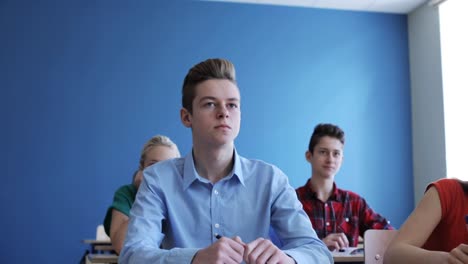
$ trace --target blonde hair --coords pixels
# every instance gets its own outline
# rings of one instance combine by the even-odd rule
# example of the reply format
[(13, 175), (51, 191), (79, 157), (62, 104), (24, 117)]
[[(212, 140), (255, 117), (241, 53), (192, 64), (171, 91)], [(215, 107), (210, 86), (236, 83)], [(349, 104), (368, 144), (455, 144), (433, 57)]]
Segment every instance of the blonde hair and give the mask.
[(142, 170), (143, 168), (144, 162), (146, 158), (146, 155), (151, 148), (158, 146), (164, 146), (169, 147), (174, 149), (179, 153), (178, 147), (177, 146), (169, 137), (162, 135), (157, 135), (155, 136), (154, 136), (144, 144), (143, 148), (141, 152), (140, 160), (139, 165), (139, 169)]

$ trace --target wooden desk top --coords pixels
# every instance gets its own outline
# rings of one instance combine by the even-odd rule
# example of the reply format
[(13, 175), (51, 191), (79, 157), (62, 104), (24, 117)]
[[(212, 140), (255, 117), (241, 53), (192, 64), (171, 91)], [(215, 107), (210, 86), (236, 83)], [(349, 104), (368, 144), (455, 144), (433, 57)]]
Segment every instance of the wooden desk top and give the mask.
[(89, 261), (92, 263), (118, 263), (118, 255), (112, 254), (88, 254), (87, 256)]
[(107, 245), (111, 244), (111, 241), (109, 240), (101, 240), (89, 239), (85, 239), (81, 241), (83, 242), (82, 243), (86, 244), (97, 245)]
[(334, 251), (332, 252), (333, 258), (335, 263), (344, 262), (357, 262), (364, 263), (365, 260), (363, 251), (361, 246), (357, 246), (359, 247), (352, 247), (346, 248), (344, 252)]
[(362, 254), (358, 255), (354, 255), (344, 256), (335, 256), (334, 254), (333, 258), (335, 263), (344, 262), (357, 262), (364, 263), (364, 255)]

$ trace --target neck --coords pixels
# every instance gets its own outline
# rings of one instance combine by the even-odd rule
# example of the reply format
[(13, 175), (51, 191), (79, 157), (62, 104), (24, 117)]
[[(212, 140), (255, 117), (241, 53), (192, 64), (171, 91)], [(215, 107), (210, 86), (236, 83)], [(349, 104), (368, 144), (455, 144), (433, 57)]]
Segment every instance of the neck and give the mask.
[(210, 149), (206, 147), (196, 147), (194, 144), (193, 152), (195, 167), (197, 171), (200, 176), (209, 180), (210, 182), (215, 183), (228, 175), (231, 171), (233, 167), (234, 161), (233, 159), (234, 155), (234, 148), (233, 144), (214, 149)]
[(323, 202), (327, 201), (331, 195), (333, 190), (333, 183), (334, 183), (333, 179), (325, 179), (318, 177), (314, 177), (313, 174), (309, 182), (309, 188), (311, 188), (311, 190), (317, 194), (317, 198)]

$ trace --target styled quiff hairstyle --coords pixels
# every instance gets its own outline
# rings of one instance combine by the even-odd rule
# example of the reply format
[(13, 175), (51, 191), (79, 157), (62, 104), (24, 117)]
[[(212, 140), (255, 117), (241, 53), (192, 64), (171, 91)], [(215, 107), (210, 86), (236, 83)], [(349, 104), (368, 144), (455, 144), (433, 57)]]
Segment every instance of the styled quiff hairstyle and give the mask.
[(313, 156), (313, 152), (316, 145), (317, 145), (321, 138), (327, 136), (338, 139), (344, 146), (345, 142), (345, 135), (343, 130), (339, 127), (335, 125), (331, 124), (318, 124), (315, 128), (313, 133), (310, 139), (308, 150)]
[(186, 76), (184, 80), (182, 91), (182, 107), (186, 109), (192, 115), (193, 105), (193, 101), (196, 95), (196, 86), (200, 83), (207, 80), (216, 79), (224, 79), (228, 80), (237, 85), (235, 74), (235, 68), (233, 64), (229, 61), (225, 59), (216, 58), (212, 59), (208, 59), (204, 61), (197, 64), (190, 69)]
[(142, 148), (139, 164), (139, 170), (143, 170), (144, 163), (147, 154), (150, 149), (157, 146), (164, 146), (169, 147), (175, 149), (179, 153), (178, 147), (177, 146), (169, 137), (162, 135), (158, 135), (154, 136), (144, 144), (143, 149)]

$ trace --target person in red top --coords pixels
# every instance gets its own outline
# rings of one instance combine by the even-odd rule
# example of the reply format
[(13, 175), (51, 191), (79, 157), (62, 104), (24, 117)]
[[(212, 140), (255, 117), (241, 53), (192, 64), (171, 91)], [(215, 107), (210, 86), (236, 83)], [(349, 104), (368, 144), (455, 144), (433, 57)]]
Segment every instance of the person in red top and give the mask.
[(465, 218), (468, 214), (468, 182), (460, 181), (456, 179), (441, 179), (430, 184), (426, 189), (426, 193), (416, 208), (403, 225), (396, 236), (387, 249), (384, 259), (384, 263), (388, 264), (397, 263), (422, 263), (426, 264), (437, 263), (468, 263), (468, 230)]
[(356, 247), (358, 244), (359, 236), (363, 237), (364, 232), (369, 229), (394, 229), (385, 218), (373, 211), (364, 199), (357, 194), (353, 192), (337, 188), (334, 179), (340, 168), (343, 160), (343, 152), (345, 140), (344, 131), (336, 125), (330, 124), (318, 124), (315, 128), (310, 140), (308, 150), (305, 154), (306, 159), (311, 165), (312, 175), (305, 185), (295, 190), (301, 202), (306, 213), (307, 213), (318, 236), (327, 246), (331, 251), (348, 247)]

